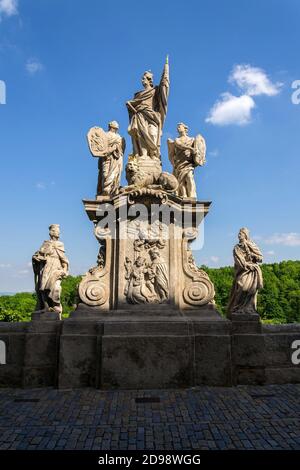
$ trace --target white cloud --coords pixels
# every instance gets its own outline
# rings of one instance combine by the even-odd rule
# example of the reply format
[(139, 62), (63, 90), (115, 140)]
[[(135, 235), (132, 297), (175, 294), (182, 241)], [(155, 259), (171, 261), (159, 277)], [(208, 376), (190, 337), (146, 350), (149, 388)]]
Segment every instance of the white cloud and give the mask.
[(43, 65), (37, 59), (31, 58), (32, 59), (28, 59), (26, 63), (26, 68), (27, 72), (31, 75), (33, 75), (43, 70)]
[(270, 250), (266, 252), (266, 255), (271, 256), (275, 255), (275, 251), (271, 250)]
[(19, 14), (18, 13), (18, 0), (0, 0), (0, 22), (2, 16), (6, 16), (8, 17)]
[(219, 150), (217, 149), (215, 149), (211, 151), (208, 153), (209, 156), (214, 157), (218, 157), (219, 155)]
[(219, 257), (217, 256), (211, 256), (210, 259), (213, 263), (218, 263), (219, 259)]
[(35, 183), (35, 185), (36, 189), (41, 190), (52, 189), (56, 186), (56, 182), (54, 181), (48, 182), (50, 181), (44, 182), (46, 181), (39, 181)]
[(267, 239), (265, 241), (266, 244), (275, 245), (281, 245), (293, 247), (298, 246), (300, 246), (300, 233), (292, 232), (288, 233), (276, 233)]
[(255, 105), (254, 101), (251, 97), (247, 95), (243, 95), (238, 97), (226, 92), (221, 95), (221, 100), (217, 101), (209, 112), (209, 116), (206, 118), (206, 122), (216, 125), (222, 126), (232, 124), (243, 125), (248, 124), (251, 120), (251, 112)]
[(46, 189), (46, 184), (43, 182), (37, 182), (36, 185), (35, 185), (37, 189), (42, 190)]
[(261, 95), (274, 96), (279, 93), (283, 84), (279, 82), (273, 83), (269, 78), (264, 70), (260, 68), (241, 64), (234, 67), (228, 79), (229, 83), (237, 85), (242, 93), (239, 97), (227, 92), (223, 93), (220, 98), (213, 106), (209, 112), (206, 122), (216, 125), (223, 126), (232, 124), (241, 125), (245, 125), (251, 123), (251, 114), (256, 105), (255, 100), (251, 97)]
[(273, 83), (269, 78), (266, 73), (263, 69), (257, 67), (253, 67), (249, 65), (236, 65), (233, 69), (230, 75), (229, 80), (230, 83), (234, 83), (246, 94), (250, 96), (255, 96), (262, 95), (273, 96), (278, 94), (283, 84), (279, 82)]
[(0, 268), (4, 268), (3, 269), (7, 268), (11, 268), (12, 266), (12, 265), (8, 263), (9, 264), (1, 263), (0, 264)]

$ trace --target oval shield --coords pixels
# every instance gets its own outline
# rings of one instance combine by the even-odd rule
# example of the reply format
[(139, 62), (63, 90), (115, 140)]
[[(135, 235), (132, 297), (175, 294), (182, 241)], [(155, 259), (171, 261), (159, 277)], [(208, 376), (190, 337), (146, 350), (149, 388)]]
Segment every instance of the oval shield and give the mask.
[(108, 140), (106, 132), (101, 128), (99, 127), (93, 127), (88, 131), (87, 138), (89, 147), (91, 154), (95, 157), (105, 157), (108, 153)]

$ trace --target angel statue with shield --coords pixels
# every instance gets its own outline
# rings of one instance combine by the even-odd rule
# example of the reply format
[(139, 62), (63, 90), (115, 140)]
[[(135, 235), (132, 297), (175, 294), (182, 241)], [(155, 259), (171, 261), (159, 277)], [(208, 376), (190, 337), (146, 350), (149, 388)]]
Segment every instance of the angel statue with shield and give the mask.
[(168, 138), (168, 151), (169, 159), (173, 167), (173, 174), (177, 179), (179, 184), (178, 191), (178, 195), (182, 197), (197, 198), (196, 190), (196, 186), (194, 178), (194, 170), (196, 166), (204, 166), (206, 154), (206, 146), (205, 139), (199, 134), (195, 137), (188, 137), (188, 126), (183, 123), (179, 123), (177, 129), (179, 136), (174, 141)]
[(116, 121), (113, 121), (108, 124), (108, 130), (106, 133), (101, 127), (94, 127), (89, 130), (87, 137), (90, 151), (94, 157), (99, 158), (98, 165), (99, 172), (97, 190), (97, 195), (112, 195), (118, 193), (120, 185), (120, 181), (123, 164), (123, 157), (125, 149), (125, 139), (120, 136), (118, 132), (119, 126)]

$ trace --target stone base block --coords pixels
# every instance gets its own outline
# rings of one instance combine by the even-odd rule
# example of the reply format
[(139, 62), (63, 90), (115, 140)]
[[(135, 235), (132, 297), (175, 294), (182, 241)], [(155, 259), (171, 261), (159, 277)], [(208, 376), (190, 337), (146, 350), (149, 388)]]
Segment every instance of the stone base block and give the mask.
[(32, 320), (35, 321), (57, 321), (61, 320), (61, 314), (57, 312), (49, 311), (37, 311), (32, 313)]
[(111, 388), (136, 389), (186, 387), (204, 384), (231, 385), (230, 338), (230, 322), (221, 318), (219, 314), (212, 319), (210, 309), (204, 309), (201, 315), (195, 316), (195, 312), (182, 314), (179, 310), (174, 312), (171, 320), (166, 308), (159, 316), (154, 308), (152, 312), (146, 311), (143, 318), (132, 310), (103, 314), (96, 320), (91, 317), (87, 320), (72, 318), (64, 322), (60, 343), (59, 376), (59, 388), (68, 388), (94, 386), (107, 389)]
[(145, 389), (158, 388), (178, 388), (188, 386), (192, 384), (192, 341), (188, 336), (163, 335), (153, 336), (143, 336), (139, 335), (131, 336), (104, 336), (102, 342), (102, 349), (101, 388)]
[(300, 383), (300, 365), (295, 362), (295, 345), (300, 339), (300, 325), (260, 325), (256, 318), (234, 318), (230, 321), (221, 317), (213, 307), (190, 311), (172, 311), (164, 306), (163, 312), (156, 309), (140, 312), (133, 309), (110, 312), (88, 309), (90, 316), (84, 319), (84, 308), (79, 311), (81, 318), (73, 317), (63, 321), (34, 321), (27, 323), (0, 323), (0, 336), (1, 346), (5, 353), (6, 363), (0, 365), (0, 387), (42, 387), (57, 386), (63, 389), (87, 387), (105, 388), (140, 389), (187, 387), (206, 385), (215, 386), (226, 386), (248, 384)]
[(232, 322), (232, 330), (233, 334), (242, 334), (244, 333), (249, 334), (251, 333), (256, 334), (260, 334), (262, 330), (260, 319), (259, 315), (255, 313), (251, 314), (243, 313), (236, 312), (231, 314), (229, 318)]
[(230, 335), (195, 335), (194, 380), (195, 386), (202, 385), (227, 386), (232, 386), (231, 354)]
[(97, 322), (85, 321), (84, 322), (68, 320), (64, 322), (62, 333), (60, 339), (59, 366), (58, 383), (58, 387), (63, 389), (87, 387), (97, 387), (97, 370), (100, 366), (99, 345), (101, 338), (98, 334), (99, 330)]

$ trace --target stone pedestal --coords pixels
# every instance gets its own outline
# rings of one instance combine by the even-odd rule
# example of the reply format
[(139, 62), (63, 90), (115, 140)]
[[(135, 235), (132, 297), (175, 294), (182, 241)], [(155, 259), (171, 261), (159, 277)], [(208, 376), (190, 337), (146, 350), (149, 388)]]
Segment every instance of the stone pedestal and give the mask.
[(232, 348), (233, 378), (233, 383), (236, 384), (242, 383), (247, 384), (261, 384), (265, 383), (266, 375), (265, 371), (266, 367), (265, 337), (262, 333), (262, 328), (259, 315), (255, 313), (250, 314), (238, 312), (231, 314), (232, 328)]
[(35, 321), (56, 321), (61, 320), (61, 314), (57, 312), (53, 311), (36, 311), (32, 313), (32, 320)]
[[(300, 325), (262, 325), (261, 331), (259, 323), (245, 317), (243, 327), (217, 315), (214, 308), (208, 306), (197, 310), (177, 310), (175, 314), (166, 315), (166, 310), (159, 311), (155, 309), (141, 315), (141, 311), (132, 313), (131, 309), (106, 312), (97, 310), (97, 315), (79, 319), (75, 317), (61, 321), (38, 321), (14, 323), (0, 322), (0, 339), (5, 345), (6, 364), (0, 365), (0, 387), (58, 387), (64, 389), (91, 387), (102, 389), (132, 388), (137, 389), (186, 387), (206, 385), (211, 386), (223, 386), (253, 384), (300, 383), (299, 364), (294, 363), (291, 358), (295, 351), (293, 344), (300, 336)], [(252, 325), (248, 332), (245, 328), (247, 323)], [(92, 308), (86, 310), (91, 313)]]
[(92, 386), (103, 389), (119, 388), (128, 389), (139, 389), (189, 387), (199, 385), (231, 385), (231, 357), (230, 322), (219, 317), (212, 318), (210, 308), (197, 317), (186, 312), (171, 317), (165, 315), (163, 309), (159, 312), (146, 313), (142, 318), (139, 312), (134, 313), (130, 310), (100, 316), (97, 320), (68, 319), (64, 321), (60, 344), (59, 388), (73, 388)]
[(23, 387), (31, 388), (57, 385), (58, 370), (57, 365), (57, 359), (59, 352), (59, 341), (62, 323), (59, 321), (33, 321), (27, 324), (24, 348), (23, 378), (22, 383)]
[(211, 315), (215, 314), (214, 301), (214, 288), (207, 274), (196, 266), (189, 244), (197, 237), (199, 226), (208, 212), (211, 202), (199, 202), (192, 199), (183, 199), (160, 189), (143, 188), (130, 191), (111, 198), (105, 197), (84, 201), (85, 210), (95, 227), (94, 231), (100, 245), (97, 265), (85, 275), (79, 287), (80, 307), (71, 317), (78, 318), (96, 317), (102, 312), (107, 312), (130, 309), (132, 315), (136, 310), (142, 317), (146, 311), (159, 307), (160, 314), (167, 311), (169, 316), (177, 310), (196, 310), (201, 316), (201, 309), (211, 305)]

